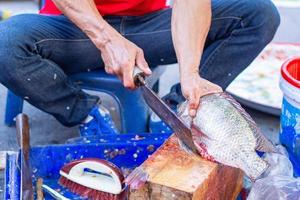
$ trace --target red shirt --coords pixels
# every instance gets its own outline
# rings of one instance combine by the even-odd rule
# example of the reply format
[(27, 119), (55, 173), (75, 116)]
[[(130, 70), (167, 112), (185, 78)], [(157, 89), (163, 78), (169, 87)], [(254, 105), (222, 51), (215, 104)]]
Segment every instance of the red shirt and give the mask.
[[(131, 16), (137, 16), (146, 14), (155, 11), (165, 8), (166, 8), (166, 0), (95, 0), (95, 2), (99, 12), (102, 16), (107, 15)], [(53, 0), (45, 0), (45, 6), (41, 9), (40, 13), (43, 14), (53, 14), (57, 15), (61, 13), (52, 1)]]

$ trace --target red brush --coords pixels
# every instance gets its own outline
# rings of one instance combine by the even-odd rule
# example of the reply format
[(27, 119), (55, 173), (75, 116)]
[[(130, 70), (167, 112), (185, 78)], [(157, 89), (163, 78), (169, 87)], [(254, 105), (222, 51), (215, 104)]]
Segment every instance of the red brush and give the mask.
[(67, 188), (74, 193), (79, 195), (84, 198), (87, 198), (93, 200), (125, 200), (127, 197), (127, 191), (124, 182), (124, 177), (121, 171), (118, 167), (111, 163), (105, 160), (91, 158), (76, 160), (64, 166), (60, 171), (60, 176), (59, 183), (63, 186)]

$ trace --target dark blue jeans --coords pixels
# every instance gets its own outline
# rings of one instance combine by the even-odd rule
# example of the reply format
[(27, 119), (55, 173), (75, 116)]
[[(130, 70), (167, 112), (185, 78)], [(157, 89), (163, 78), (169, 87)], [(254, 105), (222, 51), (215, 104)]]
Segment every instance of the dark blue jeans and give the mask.
[[(36, 107), (54, 116), (64, 125), (71, 126), (79, 123), (87, 116), (91, 109), (98, 101), (97, 97), (86, 94), (75, 84), (70, 81), (69, 75), (80, 72), (102, 68), (105, 67), (101, 59), (100, 52), (80, 29), (64, 16), (46, 16), (31, 14), (26, 14), (13, 17), (0, 23), (0, 82), (15, 93)], [(212, 0), (212, 24), (207, 39), (203, 56), (201, 60), (200, 70), (201, 76), (225, 88), (239, 73), (243, 71), (272, 39), (280, 22), (279, 14), (270, 0)], [(171, 17), (172, 9), (167, 9), (139, 17), (123, 16), (104, 17), (110, 24), (126, 38), (136, 44), (144, 50), (145, 57), (150, 66), (169, 64), (177, 62), (171, 36)]]

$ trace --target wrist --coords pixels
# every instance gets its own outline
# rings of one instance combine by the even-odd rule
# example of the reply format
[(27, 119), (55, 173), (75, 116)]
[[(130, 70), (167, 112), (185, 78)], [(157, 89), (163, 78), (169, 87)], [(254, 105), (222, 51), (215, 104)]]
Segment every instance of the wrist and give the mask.
[(102, 26), (95, 27), (88, 31), (84, 31), (93, 42), (97, 48), (101, 51), (102, 50), (106, 47), (106, 45), (112, 41), (116, 34), (114, 29), (107, 24), (101, 25)]
[(190, 68), (186, 67), (184, 68), (180, 68), (180, 76), (181, 80), (187, 80), (196, 75), (196, 76), (200, 76), (199, 70), (197, 66), (197, 68)]

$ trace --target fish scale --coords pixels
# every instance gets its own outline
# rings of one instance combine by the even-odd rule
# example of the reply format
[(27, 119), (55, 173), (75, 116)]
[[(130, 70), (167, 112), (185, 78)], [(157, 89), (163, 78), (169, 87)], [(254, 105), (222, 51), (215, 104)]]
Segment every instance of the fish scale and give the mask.
[[(266, 162), (258, 156), (255, 150), (257, 149), (264, 152), (274, 152), (275, 148), (271, 142), (262, 134), (249, 114), (242, 108), (240, 104), (233, 99), (229, 94), (225, 93), (205, 95), (201, 99), (200, 106), (194, 119), (191, 118), (188, 113), (188, 102), (185, 102), (180, 105), (178, 111), (179, 115), (192, 129), (194, 141), (201, 156), (210, 160), (241, 169), (253, 180), (257, 179), (268, 167), (268, 163)], [(202, 137), (203, 133), (209, 137)]]

